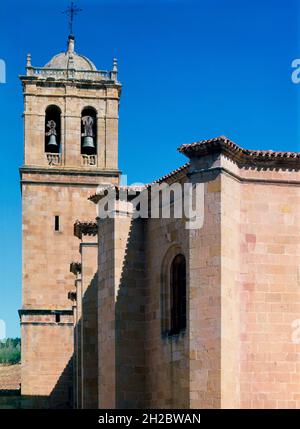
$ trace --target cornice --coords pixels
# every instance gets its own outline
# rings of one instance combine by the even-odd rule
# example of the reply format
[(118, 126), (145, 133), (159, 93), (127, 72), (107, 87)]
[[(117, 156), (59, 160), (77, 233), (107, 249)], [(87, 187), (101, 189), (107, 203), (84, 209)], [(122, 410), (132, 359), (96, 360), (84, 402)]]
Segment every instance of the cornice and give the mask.
[(222, 154), (237, 163), (239, 167), (255, 167), (259, 168), (264, 167), (276, 167), (300, 169), (300, 152), (287, 152), (267, 150), (250, 150), (242, 148), (235, 143), (224, 136), (220, 136), (212, 139), (199, 141), (189, 144), (185, 144), (179, 147), (178, 150), (189, 158), (193, 158), (218, 153)]
[(92, 221), (80, 222), (82, 221), (77, 220), (74, 224), (74, 234), (77, 238), (81, 239), (83, 235), (95, 236), (98, 232), (98, 227), (96, 222)]

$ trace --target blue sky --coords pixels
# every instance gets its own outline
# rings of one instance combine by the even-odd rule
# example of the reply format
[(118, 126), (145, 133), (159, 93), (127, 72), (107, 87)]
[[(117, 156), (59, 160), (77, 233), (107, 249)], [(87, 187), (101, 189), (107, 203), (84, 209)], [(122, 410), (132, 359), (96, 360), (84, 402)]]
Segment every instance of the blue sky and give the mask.
[[(78, 0), (77, 4), (85, 10), (75, 19), (76, 51), (89, 57), (99, 69), (111, 69), (113, 56), (119, 60), (119, 77), (123, 87), (120, 110), (119, 164), (130, 182), (147, 182), (167, 173), (185, 162), (184, 157), (175, 151), (180, 144), (224, 134), (243, 147), (282, 150), (300, 150), (298, 118), (300, 86), (291, 82), (291, 61), (300, 56), (297, 0), (197, 0), (106, 0)], [(23, 74), (27, 52), (31, 53), (33, 66), (42, 66), (56, 53), (65, 49), (68, 32), (66, 17), (60, 12), (70, 4), (66, 1), (12, 1), (2, 0), (0, 6), (0, 58), (5, 60), (7, 68), (7, 84), (0, 84), (0, 121), (2, 156), (0, 175), (1, 197), (0, 213), (1, 227), (0, 268), (0, 318), (6, 321), (8, 336), (20, 335), (17, 311), (21, 304), (21, 200), (18, 169), (22, 164), (23, 151), (22, 96), (18, 74)]]

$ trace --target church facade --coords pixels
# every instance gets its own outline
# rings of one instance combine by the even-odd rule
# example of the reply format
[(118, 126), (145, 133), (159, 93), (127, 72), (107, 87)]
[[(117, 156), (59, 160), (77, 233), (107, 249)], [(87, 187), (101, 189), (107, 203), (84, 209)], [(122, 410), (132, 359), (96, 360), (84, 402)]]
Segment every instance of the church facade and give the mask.
[[(23, 298), (20, 312), (22, 335), (22, 395), (29, 406), (59, 408), (300, 408), (300, 340), (300, 294), (299, 283), (300, 249), (300, 153), (245, 150), (223, 136), (179, 147), (187, 162), (183, 166), (150, 184), (137, 188), (120, 186), (120, 172), (118, 168), (118, 114), (121, 91), (115, 60), (111, 71), (99, 71), (89, 59), (75, 52), (73, 36), (69, 36), (67, 51), (57, 55), (43, 68), (32, 67), (30, 55), (27, 59), (26, 75), (21, 76), (24, 98), (25, 157), (21, 172), (23, 211)], [(198, 228), (190, 227), (185, 211), (175, 217), (173, 207), (185, 205), (180, 193), (175, 197), (175, 187), (191, 189), (192, 197), (200, 189), (200, 204), (195, 207), (200, 221)], [(169, 203), (173, 216), (162, 216), (162, 202), (156, 215), (136, 216), (143, 201), (149, 203), (147, 213), (152, 213), (152, 188), (169, 189)], [(99, 207), (112, 189), (115, 201), (103, 217)]]

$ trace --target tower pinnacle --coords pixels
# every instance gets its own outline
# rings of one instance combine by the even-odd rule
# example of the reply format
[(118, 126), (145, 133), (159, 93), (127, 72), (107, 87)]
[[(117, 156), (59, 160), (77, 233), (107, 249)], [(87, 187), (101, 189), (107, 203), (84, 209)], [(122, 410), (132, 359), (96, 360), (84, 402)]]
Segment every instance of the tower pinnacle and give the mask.
[(74, 44), (75, 40), (73, 35), (70, 34), (68, 38), (68, 48), (67, 50), (69, 54), (73, 54), (74, 52)]

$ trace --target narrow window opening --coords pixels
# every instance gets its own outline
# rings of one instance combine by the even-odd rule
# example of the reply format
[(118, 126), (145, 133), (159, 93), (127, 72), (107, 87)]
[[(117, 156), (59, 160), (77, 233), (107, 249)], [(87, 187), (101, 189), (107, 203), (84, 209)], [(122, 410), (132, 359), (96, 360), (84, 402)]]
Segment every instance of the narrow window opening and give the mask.
[(55, 317), (55, 319), (56, 323), (60, 323), (60, 314), (56, 314)]
[(59, 216), (56, 215), (55, 218), (55, 231), (59, 231)]
[(169, 335), (175, 335), (179, 333), (186, 328), (186, 264), (184, 255), (178, 254), (174, 259), (171, 266), (170, 279), (170, 287), (171, 291), (170, 295), (171, 301), (170, 305), (171, 313), (171, 325)]

